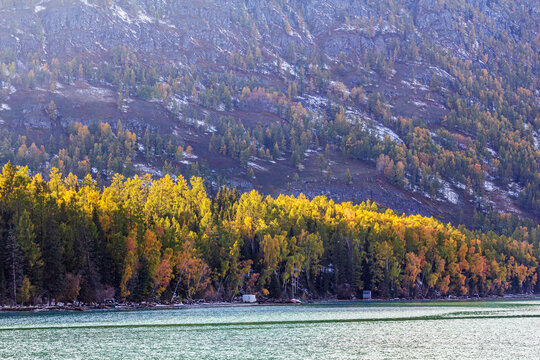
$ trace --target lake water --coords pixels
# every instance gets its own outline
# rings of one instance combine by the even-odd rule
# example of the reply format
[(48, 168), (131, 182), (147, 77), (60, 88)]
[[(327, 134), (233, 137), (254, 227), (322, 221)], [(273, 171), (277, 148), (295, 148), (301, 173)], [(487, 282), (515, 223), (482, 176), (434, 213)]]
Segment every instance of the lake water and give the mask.
[(0, 359), (299, 359), (536, 359), (540, 359), (540, 300), (524, 301), (396, 303), (359, 303), (289, 306), (268, 306), (193, 308), (164, 310), (108, 311), (33, 313), (0, 313)]

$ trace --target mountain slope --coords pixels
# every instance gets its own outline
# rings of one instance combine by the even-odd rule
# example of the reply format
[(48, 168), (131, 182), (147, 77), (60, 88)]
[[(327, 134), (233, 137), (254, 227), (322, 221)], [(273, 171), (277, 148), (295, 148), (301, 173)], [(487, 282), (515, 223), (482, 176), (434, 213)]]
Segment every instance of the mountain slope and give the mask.
[[(92, 171), (106, 184), (115, 171), (129, 175), (135, 172), (203, 174), (215, 189), (223, 183), (245, 190), (255, 188), (269, 194), (305, 192), (310, 197), (323, 194), (344, 202), (370, 199), (401, 212), (423, 214), (472, 225), (474, 211), (509, 213), (538, 222), (540, 206), (538, 84), (539, 6), (526, 1), (452, 1), (439, 4), (421, 1), (212, 1), (121, 0), (117, 1), (0, 1), (1, 72), (0, 159), (30, 165), (33, 170), (47, 172), (52, 165), (82, 175)], [(111, 123), (112, 129), (105, 128), (98, 122)]]

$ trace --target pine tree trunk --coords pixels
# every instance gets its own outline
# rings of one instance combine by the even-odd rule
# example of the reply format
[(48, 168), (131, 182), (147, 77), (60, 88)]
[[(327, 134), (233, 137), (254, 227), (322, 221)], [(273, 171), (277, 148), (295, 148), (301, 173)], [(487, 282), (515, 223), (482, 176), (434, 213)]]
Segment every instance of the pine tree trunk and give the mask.
[(13, 296), (13, 302), (16, 306), (17, 303), (16, 294), (16, 279), (15, 262), (14, 251), (12, 248), (12, 278)]

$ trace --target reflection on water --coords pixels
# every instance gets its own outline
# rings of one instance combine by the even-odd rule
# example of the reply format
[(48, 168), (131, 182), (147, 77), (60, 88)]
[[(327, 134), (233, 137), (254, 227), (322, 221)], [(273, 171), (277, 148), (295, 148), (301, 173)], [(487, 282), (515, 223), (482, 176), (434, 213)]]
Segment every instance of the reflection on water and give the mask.
[(323, 305), (198, 308), (170, 310), (109, 311), (11, 314), (0, 314), (0, 358), (87, 359), (145, 359), (152, 358), (195, 359), (290, 359), (350, 359), (367, 358), (371, 359), (456, 358), (501, 358), (538, 359), (540, 352), (540, 301), (514, 302), (487, 302), (380, 304), (327, 304)]

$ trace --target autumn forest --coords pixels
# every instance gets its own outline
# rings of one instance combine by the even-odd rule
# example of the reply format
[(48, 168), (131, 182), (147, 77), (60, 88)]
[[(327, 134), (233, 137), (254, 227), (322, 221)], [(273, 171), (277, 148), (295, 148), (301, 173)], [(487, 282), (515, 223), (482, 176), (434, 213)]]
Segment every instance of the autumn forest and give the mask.
[(208, 195), (202, 178), (164, 177), (155, 181), (150, 175), (128, 178), (116, 174), (109, 186), (100, 188), (89, 174), (82, 180), (71, 174), (64, 176), (55, 169), (45, 179), (39, 174), (31, 176), (27, 167), (14, 167), (8, 162), (0, 175), (0, 303), (24, 304), (60, 301), (100, 302), (110, 298), (131, 301), (157, 301), (166, 303), (198, 299), (231, 301), (243, 293), (255, 293), (262, 299), (317, 298), (336, 295), (340, 298), (360, 297), (362, 290), (372, 290), (376, 297), (430, 298), (448, 296), (479, 296), (538, 291), (537, 278), (540, 256), (539, 227), (517, 227), (511, 236), (474, 232), (442, 223), (432, 218), (399, 215), (390, 210), (380, 210), (375, 203), (336, 203), (324, 197), (308, 198), (287, 196), (265, 197), (255, 191), (239, 194), (233, 189), (223, 188), (213, 196)]

